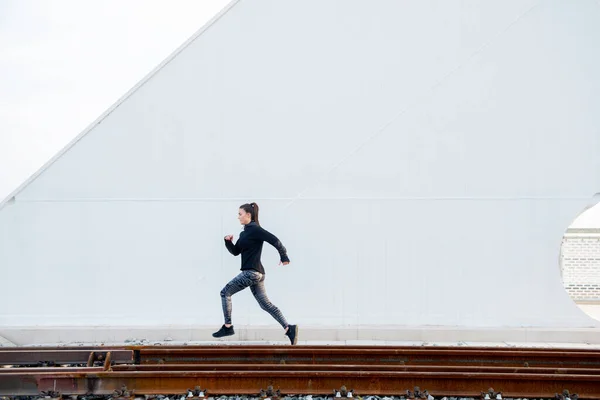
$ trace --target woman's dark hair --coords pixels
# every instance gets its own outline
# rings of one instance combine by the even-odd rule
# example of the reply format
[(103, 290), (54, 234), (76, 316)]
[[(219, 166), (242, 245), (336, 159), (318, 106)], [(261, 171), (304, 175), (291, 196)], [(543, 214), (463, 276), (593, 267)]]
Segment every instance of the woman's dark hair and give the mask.
[(259, 219), (259, 206), (254, 202), (250, 203), (247, 203), (240, 206), (239, 208), (244, 210), (246, 212), (251, 214), (251, 221), (253, 221), (258, 225), (260, 226)]

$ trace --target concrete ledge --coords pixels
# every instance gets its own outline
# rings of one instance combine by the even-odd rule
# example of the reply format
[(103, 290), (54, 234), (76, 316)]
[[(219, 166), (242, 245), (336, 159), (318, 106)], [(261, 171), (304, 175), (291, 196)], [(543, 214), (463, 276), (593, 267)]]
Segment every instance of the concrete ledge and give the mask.
[[(600, 344), (600, 328), (505, 328), (432, 327), (426, 326), (412, 327), (400, 326), (323, 327), (319, 326), (300, 326), (299, 341), (304, 342), (312, 342), (316, 343), (360, 341), (367, 342), (462, 343), (473, 345), (480, 343), (514, 343), (535, 344), (554, 343), (577, 344)], [(98, 344), (131, 343), (144, 341), (148, 343), (161, 342), (176, 342), (180, 343), (197, 342), (216, 342), (211, 335), (218, 327), (196, 326), (27, 326), (23, 327), (2, 327), (0, 332), (9, 342), (18, 345), (91, 343)], [(218, 341), (220, 342), (287, 342), (282, 329), (274, 326), (235, 326), (236, 335)]]

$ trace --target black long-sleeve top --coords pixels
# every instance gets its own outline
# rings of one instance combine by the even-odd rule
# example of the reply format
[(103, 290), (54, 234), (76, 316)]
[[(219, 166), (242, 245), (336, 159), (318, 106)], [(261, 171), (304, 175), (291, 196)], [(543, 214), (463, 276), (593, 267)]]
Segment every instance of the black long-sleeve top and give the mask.
[(267, 242), (276, 248), (280, 255), (281, 262), (289, 262), (286, 249), (276, 236), (265, 230), (254, 222), (250, 222), (244, 226), (244, 230), (240, 234), (239, 238), (235, 244), (228, 240), (225, 240), (225, 245), (229, 252), (235, 256), (242, 254), (241, 266), (241, 270), (255, 270), (263, 274), (266, 274), (260, 259), (264, 242)]

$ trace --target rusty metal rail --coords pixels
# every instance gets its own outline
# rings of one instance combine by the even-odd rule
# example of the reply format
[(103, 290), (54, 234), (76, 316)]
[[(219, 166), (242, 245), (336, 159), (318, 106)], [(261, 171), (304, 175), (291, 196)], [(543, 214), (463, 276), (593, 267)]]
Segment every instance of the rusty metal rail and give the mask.
[(341, 371), (377, 371), (440, 372), (491, 373), (538, 374), (567, 374), (600, 375), (600, 369), (586, 368), (558, 368), (478, 366), (459, 366), (449, 365), (445, 366), (439, 365), (434, 366), (426, 365), (358, 365), (336, 364), (222, 364), (164, 364), (142, 365), (120, 365), (112, 367), (112, 371), (178, 371), (182, 372), (187, 371)]
[(197, 364), (243, 363), (258, 364), (353, 364), (376, 365), (440, 365), (528, 367), (577, 368), (584, 366), (591, 368), (600, 368), (600, 351), (559, 350), (503, 349), (490, 348), (484, 349), (421, 347), (356, 347), (350, 346), (333, 348), (326, 346), (309, 347), (303, 346), (292, 347), (288, 346), (271, 347), (263, 346), (248, 347), (242, 346), (158, 347), (143, 347), (136, 350), (136, 356), (140, 364), (182, 364), (186, 363)]
[(566, 389), (582, 398), (600, 398), (600, 351), (586, 350), (444, 347), (320, 346), (121, 346), (93, 348), (34, 348), (0, 351), (0, 384), (0, 395), (38, 395), (42, 392), (59, 392), (65, 395), (112, 395), (125, 387), (137, 395), (182, 394), (195, 387), (205, 388), (210, 395), (258, 394), (260, 390), (270, 386), (284, 394), (331, 394), (332, 390), (344, 386), (360, 395), (403, 395), (417, 385), (437, 398), (444, 396), (464, 396), (477, 397), (490, 387), (503, 392), (504, 397), (550, 398)]
[(95, 362), (105, 362), (108, 357), (111, 363), (133, 363), (134, 350), (116, 349), (110, 351), (103, 349), (89, 349), (85, 350), (77, 349), (39, 349), (41, 348), (33, 349), (31, 348), (18, 350), (18, 348), (13, 348), (10, 350), (0, 350), (0, 365), (15, 365), (24, 366), (47, 365), (88, 365)]

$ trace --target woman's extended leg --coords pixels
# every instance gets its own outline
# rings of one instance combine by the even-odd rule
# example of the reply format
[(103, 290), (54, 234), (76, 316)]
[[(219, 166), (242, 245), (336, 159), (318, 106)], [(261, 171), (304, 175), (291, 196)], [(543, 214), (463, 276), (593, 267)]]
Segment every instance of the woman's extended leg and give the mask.
[(288, 323), (282, 313), (275, 305), (271, 303), (267, 295), (264, 283), (265, 278), (264, 274), (259, 281), (255, 284), (251, 286), (252, 293), (262, 309), (266, 311), (285, 329), (288, 327)]
[(296, 345), (298, 336), (298, 325), (289, 325), (282, 313), (276, 306), (272, 304), (268, 298), (264, 284), (264, 274), (257, 283), (251, 286), (252, 293), (262, 309), (266, 311), (285, 329), (285, 333), (288, 337), (292, 345)]

